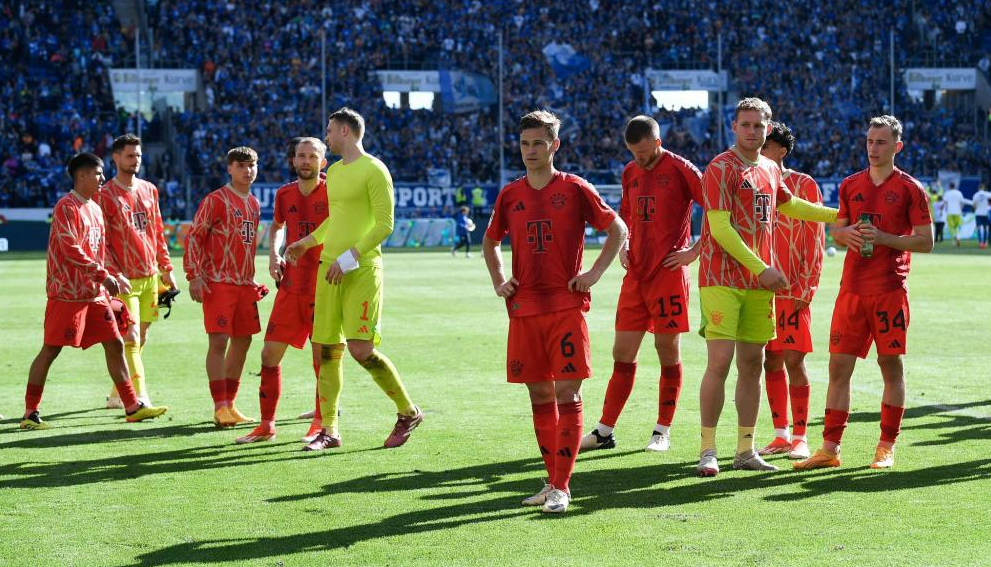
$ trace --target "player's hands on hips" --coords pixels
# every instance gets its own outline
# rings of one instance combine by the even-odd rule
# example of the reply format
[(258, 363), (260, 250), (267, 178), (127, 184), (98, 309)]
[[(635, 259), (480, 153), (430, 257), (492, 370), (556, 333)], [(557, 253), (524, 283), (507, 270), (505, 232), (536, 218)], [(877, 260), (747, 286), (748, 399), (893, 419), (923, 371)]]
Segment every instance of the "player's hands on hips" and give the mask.
[(579, 274), (571, 279), (568, 284), (569, 291), (583, 293), (588, 291), (600, 278), (602, 274), (592, 269), (589, 270)]
[(620, 264), (624, 269), (629, 269), (629, 249), (624, 246), (624, 247), (619, 250), (618, 256)]
[(688, 247), (677, 250), (670, 253), (665, 257), (662, 263), (662, 266), (673, 271), (681, 267), (689, 265), (697, 259), (698, 255), (693, 247)]
[(276, 283), (282, 282), (281, 281), (286, 263), (284, 259), (278, 256), (270, 256), (269, 271), (271, 276)]
[(495, 292), (498, 297), (507, 298), (515, 294), (519, 283), (515, 277), (511, 277), (510, 279), (495, 287)]
[(107, 291), (110, 293), (111, 297), (116, 297), (120, 292), (120, 288), (118, 283), (116, 279), (112, 276), (108, 275), (103, 282), (103, 284)]
[(773, 267), (768, 267), (759, 275), (759, 281), (762, 286), (772, 291), (777, 291), (785, 288), (788, 286), (788, 282), (784, 275), (780, 271)]
[(831, 232), (836, 243), (846, 247), (851, 248), (858, 253), (865, 240), (861, 234), (862, 226), (859, 222), (852, 225), (836, 229)]
[(796, 312), (801, 311), (805, 309), (810, 305), (809, 301), (798, 299), (794, 299), (793, 304)]
[(116, 278), (118, 285), (120, 294), (130, 294), (132, 289), (129, 281), (123, 274), (119, 274)]
[(177, 287), (175, 279), (172, 271), (168, 271), (161, 274), (160, 278), (162, 283), (168, 288), (173, 290)]
[(304, 240), (304, 238), (293, 243), (286, 247), (285, 254), (288, 261), (294, 264), (304, 255), (307, 250)]
[(205, 295), (211, 292), (209, 287), (203, 279), (198, 276), (189, 282), (189, 288), (190, 296), (196, 303), (202, 303)]

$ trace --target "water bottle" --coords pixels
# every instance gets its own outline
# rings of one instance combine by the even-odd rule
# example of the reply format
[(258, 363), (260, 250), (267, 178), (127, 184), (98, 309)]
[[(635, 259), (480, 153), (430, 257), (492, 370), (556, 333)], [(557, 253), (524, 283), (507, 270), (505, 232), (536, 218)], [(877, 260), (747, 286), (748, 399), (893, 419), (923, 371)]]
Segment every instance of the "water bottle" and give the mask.
[[(860, 249), (860, 253), (863, 258), (871, 258), (873, 255), (873, 248), (874, 250), (873, 242), (865, 242)], [(871, 225), (871, 215), (868, 213), (861, 213), (859, 218), (861, 223)]]

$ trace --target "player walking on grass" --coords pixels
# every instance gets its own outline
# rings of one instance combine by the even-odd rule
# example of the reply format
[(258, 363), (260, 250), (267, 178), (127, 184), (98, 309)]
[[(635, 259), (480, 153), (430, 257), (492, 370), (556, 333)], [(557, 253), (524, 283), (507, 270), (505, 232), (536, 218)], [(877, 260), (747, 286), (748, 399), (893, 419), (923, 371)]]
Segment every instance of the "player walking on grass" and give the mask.
[[(149, 327), (158, 319), (158, 298), (160, 285), (174, 290), (176, 286), (158, 200), (158, 189), (154, 184), (136, 177), (140, 169), (142, 161), (141, 141), (136, 135), (126, 134), (115, 139), (112, 145), (112, 156), (117, 174), (98, 191), (93, 200), (101, 207), (107, 227), (107, 268), (126, 276), (131, 283), (131, 292), (118, 296), (132, 314), (138, 317), (140, 325), (131, 325), (124, 334), (124, 352), (135, 392), (146, 405), (151, 405), (148, 392), (142, 355)], [(107, 400), (107, 408), (123, 408), (115, 387)]]
[[(48, 297), (44, 326), (44, 344), (30, 367), (25, 396), (25, 412), (19, 428), (30, 430), (48, 429), (49, 425), (40, 418), (39, 408), (49, 369), (65, 345), (85, 349), (100, 342), (104, 349), (108, 371), (118, 390), (129, 423), (161, 416), (167, 411), (167, 407), (153, 407), (138, 400), (130, 379), (117, 317), (111, 304), (111, 297), (131, 292), (130, 282), (125, 276), (108, 268), (105, 262), (107, 233), (101, 209), (92, 199), (104, 182), (102, 159), (90, 153), (80, 153), (69, 161), (67, 171), (74, 184), (73, 190), (59, 200), (53, 210), (48, 249), (46, 288)], [(134, 326), (126, 307), (115, 300), (120, 311), (120, 325)]]
[[(266, 441), (275, 437), (275, 415), (282, 389), (281, 362), (289, 345), (301, 350), (312, 336), (314, 309), (314, 292), (319, 264), (320, 247), (309, 250), (295, 262), (287, 264), (279, 253), (287, 234), (290, 241), (304, 238), (327, 219), (327, 187), (319, 172), (326, 166), (326, 145), (316, 138), (299, 138), (295, 140), (295, 156), (292, 165), (299, 179), (279, 188), (275, 195), (273, 220), (269, 227), (269, 271), (278, 289), (266, 331), (264, 344), (261, 354), (261, 382), (259, 392), (261, 423), (249, 434), (235, 439), (238, 444)], [(318, 402), (317, 409), (305, 440), (312, 441), (323, 427)], [(312, 362), (315, 373), (319, 376), (319, 346), (311, 341)]]
[(625, 142), (634, 159), (624, 167), (620, 216), (629, 229), (629, 238), (619, 252), (620, 263), (628, 271), (623, 281), (616, 313), (613, 372), (608, 384), (601, 417), (596, 427), (582, 438), (581, 450), (615, 447), (613, 429), (633, 389), (639, 349), (646, 331), (654, 334), (654, 345), (661, 364), (659, 383), (658, 417), (646, 451), (667, 451), (670, 446), (669, 431), (676, 409), (682, 385), (682, 367), (680, 357), (680, 334), (689, 331), (688, 314), (689, 275), (687, 266), (698, 257), (701, 243), (691, 246), (691, 209), (693, 200), (701, 205), (701, 174), (690, 161), (662, 148), (659, 126), (655, 120), (647, 116), (636, 116), (628, 122), (625, 132)]
[(184, 263), (191, 298), (203, 305), (204, 325), (209, 338), (206, 359), (206, 371), (214, 404), (214, 422), (219, 427), (229, 427), (254, 420), (243, 415), (234, 405), (247, 352), (254, 334), (260, 331), (257, 303), (265, 289), (254, 282), (256, 235), (259, 219), (259, 202), (250, 193), (250, 187), (257, 175), (257, 153), (249, 147), (236, 147), (227, 153), (229, 183), (207, 195), (199, 205), (186, 241)]
[(706, 339), (708, 359), (700, 390), (701, 448), (697, 473), (702, 476), (715, 476), (719, 470), (716, 452), (715, 433), (725, 396), (725, 383), (735, 354), (738, 373), (735, 395), (738, 423), (737, 447), (733, 465), (735, 469), (772, 471), (778, 469), (767, 463), (755, 452), (753, 435), (760, 407), (760, 380), (765, 344), (775, 336), (774, 293), (788, 286), (788, 281), (773, 264), (773, 223), (775, 210), (796, 218), (824, 222), (835, 220), (836, 210), (812, 204), (793, 195), (783, 183), (779, 166), (759, 153), (771, 128), (771, 109), (762, 99), (746, 98), (738, 102), (732, 127), (736, 140), (735, 145), (713, 159), (705, 170), (702, 183), (705, 215), (699, 273), (702, 325), (700, 332)]
[[(774, 223), (774, 251), (780, 271), (788, 281), (788, 286), (777, 291), (774, 298), (775, 306), (776, 337), (769, 342), (766, 348), (764, 365), (767, 395), (776, 437), (758, 453), (764, 455), (788, 452), (789, 458), (802, 459), (810, 456), (806, 435), (810, 386), (804, 361), (806, 354), (812, 352), (811, 325), (811, 303), (818, 286), (822, 268), (825, 233), (823, 223), (797, 220), (777, 213)], [(794, 195), (812, 203), (822, 204), (821, 190), (812, 177), (784, 167), (782, 160), (793, 152), (796, 138), (790, 129), (782, 123), (772, 122), (771, 130), (761, 150), (763, 156), (775, 162), (781, 170), (785, 186)], [(795, 431), (789, 432), (789, 399)]]
[(394, 190), (388, 169), (381, 161), (365, 152), (362, 143), (365, 127), (364, 119), (354, 110), (343, 108), (330, 115), (326, 132), (327, 146), (331, 153), (343, 157), (327, 169), (328, 218), (307, 236), (289, 246), (285, 255), (297, 263), (309, 248), (322, 244), (320, 263), (323, 269), (317, 273), (315, 296), (315, 317), (311, 341), (320, 345), (320, 366), (318, 384), (323, 429), (303, 450), (315, 451), (341, 447), (341, 439), (338, 426), (338, 408), (343, 382), (343, 356), (346, 341), (348, 351), (395, 404), (398, 412), (397, 422), (383, 445), (387, 448), (399, 447), (407, 441), (411, 433), (423, 420), (423, 413), (411, 400), (395, 367), (387, 357), (376, 349), (381, 340), (381, 315), (383, 284), (381, 243), (392, 233), (394, 221)]
[(912, 252), (929, 253), (934, 246), (928, 194), (917, 180), (894, 166), (894, 157), (905, 146), (902, 140), (903, 126), (896, 117), (885, 115), (871, 119), (866, 140), (869, 168), (845, 179), (839, 187), (839, 215), (833, 235), (837, 242), (848, 247), (830, 329), (829, 383), (827, 392), (822, 447), (809, 459), (794, 463), (796, 470), (840, 466), (840, 442), (849, 417), (851, 381), (857, 357), (865, 358), (873, 342), (876, 346), (878, 363), (884, 384), (880, 418), (881, 435), (871, 468), (891, 468), (894, 464), (894, 448), (904, 412), (905, 387), (902, 357), (906, 352), (907, 334), (910, 319), (907, 282)]
[[(523, 500), (523, 505), (543, 505), (543, 512), (560, 513), (567, 511), (571, 497), (569, 483), (579, 449), (582, 426), (581, 381), (591, 376), (589, 335), (584, 313), (590, 308), (590, 288), (596, 283), (617, 254), (628, 233), (623, 222), (585, 179), (555, 170), (552, 159), (559, 148), (559, 119), (548, 111), (535, 111), (523, 117), (520, 124), (520, 148), (527, 175), (504, 187), (497, 198), (482, 248), (497, 296), (505, 298), (509, 319), (507, 374), (509, 383), (525, 383), (529, 391), (537, 440), (549, 480), (538, 493)], [(582, 257), (586, 222), (609, 235), (591, 270), (582, 272)], [(512, 248), (512, 273), (508, 281), (504, 273), (500, 243), (508, 233)]]

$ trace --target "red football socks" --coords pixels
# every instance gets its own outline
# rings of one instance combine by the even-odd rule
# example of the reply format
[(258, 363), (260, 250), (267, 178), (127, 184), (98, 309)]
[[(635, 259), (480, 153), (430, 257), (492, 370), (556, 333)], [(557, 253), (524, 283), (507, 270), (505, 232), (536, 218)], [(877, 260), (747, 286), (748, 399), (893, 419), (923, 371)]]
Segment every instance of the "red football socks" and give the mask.
[(897, 437), (900, 432), (900, 425), (904, 414), (905, 408), (890, 405), (882, 403), (880, 423), (881, 434), (880, 438), (881, 442), (888, 443), (892, 445), (895, 443)]
[(557, 441), (558, 409), (556, 400), (548, 403), (532, 405), (533, 421), (538, 445), (545, 464), (549, 482), (553, 483), (554, 479), (556, 445)]
[(793, 436), (805, 436), (807, 431), (808, 409), (810, 394), (810, 385), (806, 384), (801, 386), (790, 386), (789, 391), (790, 395), (793, 426)]
[(125, 380), (124, 382), (115, 384), (116, 385), (119, 397), (125, 408), (125, 412), (132, 412), (137, 410), (139, 403), (132, 384), (130, 380)]
[(213, 380), (209, 381), (210, 392), (215, 406), (215, 411), (227, 405), (226, 380), (220, 379), (222, 380)]
[(682, 384), (682, 366), (680, 363), (668, 366), (662, 366), (661, 371), (661, 376), (659, 382), (659, 397), (658, 418), (657, 423), (663, 426), (670, 427), (676, 410)]
[(240, 383), (240, 378), (225, 378), (226, 387), (226, 400), (229, 406), (233, 406), (237, 395)]
[(581, 437), (583, 420), (582, 402), (580, 400), (572, 403), (558, 404), (559, 416), (557, 426), (557, 449), (555, 463), (556, 478), (552, 477), (552, 483), (555, 488), (570, 494), (569, 484), (579, 449)]
[(39, 409), (44, 387), (45, 386), (29, 383), (27, 385), (25, 396), (25, 416)]
[(261, 378), (259, 392), (259, 401), (262, 423), (270, 422), (274, 422), (277, 407), (281, 394), (282, 387), (281, 370), (281, 366), (270, 367), (262, 366), (261, 371)]
[(609, 427), (614, 427), (633, 389), (637, 362), (628, 363), (615, 361), (613, 373), (608, 383), (600, 423)]
[(839, 445), (844, 431), (847, 425), (849, 414), (848, 412), (834, 409), (826, 408), (825, 413), (824, 422), (823, 437), (824, 441)]
[(775, 429), (783, 429), (787, 428), (789, 424), (788, 413), (788, 394), (789, 390), (787, 382), (787, 376), (784, 370), (766, 371), (766, 385), (767, 395), (771, 411), (773, 425)]

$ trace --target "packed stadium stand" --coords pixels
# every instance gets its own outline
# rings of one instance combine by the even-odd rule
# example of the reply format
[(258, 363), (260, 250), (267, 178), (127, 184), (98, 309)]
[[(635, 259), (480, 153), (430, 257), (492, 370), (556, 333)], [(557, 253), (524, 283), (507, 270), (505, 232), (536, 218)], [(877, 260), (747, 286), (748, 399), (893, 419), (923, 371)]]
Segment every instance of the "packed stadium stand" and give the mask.
[[(107, 70), (136, 64), (135, 34), (140, 34), (143, 67), (195, 69), (201, 74), (198, 90), (185, 109), (159, 107), (141, 124), (148, 157), (146, 177), (160, 186), (166, 216), (186, 215), (185, 186), (190, 186), (193, 201), (225, 180), (224, 150), (248, 144), (261, 152), (259, 181), (280, 182), (289, 177), (284, 158), (286, 141), (297, 135), (322, 135), (321, 30), (326, 40), (326, 109), (349, 105), (363, 113), (369, 125), (365, 149), (386, 161), (398, 181), (424, 182), (431, 168), (448, 169), (456, 186), (499, 182), (498, 105), (464, 113), (387, 107), (375, 70), (458, 70), (479, 74), (498, 84), (499, 37), (502, 33), (506, 130), (503, 141), (508, 169), (518, 169), (515, 119), (535, 107), (551, 108), (565, 119), (558, 168), (582, 173), (597, 183), (615, 183), (627, 155), (620, 136), (624, 121), (645, 108), (644, 69), (716, 69), (720, 62), (730, 78), (725, 103), (750, 95), (764, 97), (800, 139), (790, 166), (817, 176), (841, 177), (864, 167), (861, 136), (867, 117), (890, 110), (889, 79), (894, 76), (895, 113), (905, 122), (907, 145), (897, 164), (920, 177), (945, 168), (986, 178), (991, 156), (988, 109), (966, 96), (913, 99), (904, 86), (901, 71), (907, 67), (977, 68), (986, 81), (991, 53), (991, 2), (945, 1), (774, 3), (671, 0), (656, 3), (586, 0), (577, 5), (544, 6), (512, 0), (400, 0), (261, 2), (250, 5), (216, 0), (168, 0), (101, 3), (2, 1), (0, 7), (0, 207), (50, 207), (66, 186), (61, 167), (71, 154), (85, 148), (109, 158), (109, 141), (117, 134), (136, 130), (135, 115), (115, 106)], [(664, 145), (702, 166), (726, 145), (717, 135), (725, 111), (714, 104), (703, 110), (651, 110), (664, 128)], [(572, 66), (552, 65), (546, 49), (566, 43), (573, 49)], [(893, 44), (896, 73), (889, 73), (889, 52)]]

